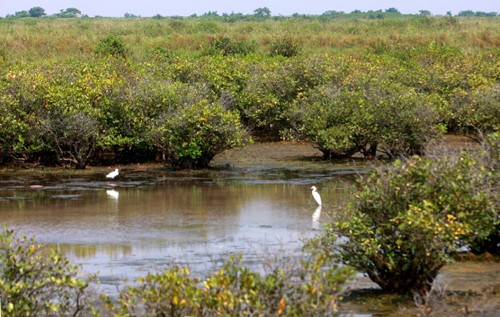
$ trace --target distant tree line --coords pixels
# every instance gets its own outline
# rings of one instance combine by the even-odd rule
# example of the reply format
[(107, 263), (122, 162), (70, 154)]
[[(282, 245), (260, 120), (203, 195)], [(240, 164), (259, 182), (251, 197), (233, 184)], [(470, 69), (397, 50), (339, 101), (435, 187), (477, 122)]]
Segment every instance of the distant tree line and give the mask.
[[(14, 15), (10, 15), (10, 14), (5, 17), (9, 18), (25, 18), (30, 17), (35, 18), (46, 17), (47, 15), (44, 8), (38, 6), (32, 8), (28, 10), (24, 10), (15, 12)], [(82, 15), (81, 11), (75, 8), (68, 8), (64, 10), (60, 10), (60, 12), (53, 15), (51, 17), (64, 18), (72, 18), (81, 17)]]
[[(397, 9), (393, 7), (384, 10), (370, 10), (365, 12), (360, 10), (355, 10), (349, 13), (343, 11), (327, 10), (319, 16), (323, 18), (348, 17), (357, 17), (374, 19), (382, 19), (387, 16), (404, 15)], [(276, 18), (280, 16), (273, 16), (270, 9), (266, 7), (254, 9), (253, 14), (233, 13), (228, 14), (224, 13), (220, 14), (216, 11), (209, 11), (199, 16), (196, 14), (190, 15), (193, 17), (232, 19), (259, 19)], [(13, 14), (8, 14), (5, 18), (25, 18), (30, 17), (34, 18), (47, 17), (47, 15), (44, 8), (38, 6), (27, 10), (18, 11)], [(82, 12), (76, 8), (69, 8), (65, 9), (61, 9), (59, 13), (54, 14), (50, 17), (63, 18), (89, 17), (86, 15), (82, 15)], [(486, 12), (480, 11), (467, 10), (458, 12), (457, 16), (466, 17), (495, 17), (499, 14), (496, 12)], [(314, 17), (317, 15), (311, 15), (295, 13), (291, 17), (300, 18)], [(432, 16), (431, 11), (422, 9), (418, 15), (425, 16)], [(141, 16), (126, 12), (123, 18), (138, 18)], [(157, 14), (151, 18), (163, 18), (164, 16)], [(446, 15), (453, 16), (449, 10)]]
[(459, 12), (458, 16), (469, 17), (475, 16), (476, 17), (493, 17), (497, 16), (497, 12), (485, 12), (479, 11), (465, 10), (467, 11), (463, 11)]

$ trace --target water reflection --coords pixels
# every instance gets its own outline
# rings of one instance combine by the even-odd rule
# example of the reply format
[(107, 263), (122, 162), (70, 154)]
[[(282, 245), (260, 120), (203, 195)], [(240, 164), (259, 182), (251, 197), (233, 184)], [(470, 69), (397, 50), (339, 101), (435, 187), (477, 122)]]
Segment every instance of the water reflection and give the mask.
[(322, 207), (320, 204), (315, 210), (312, 216), (312, 228), (316, 230), (317, 230), (321, 229), (320, 220), (321, 211)]
[(322, 209), (315, 209), (311, 228), (311, 211), (316, 204), (310, 194), (310, 183), (321, 183), (324, 212), (331, 212), (347, 194), (351, 179), (323, 173), (312, 179), (297, 172), (272, 175), (252, 175), (227, 172), (220, 174), (192, 174), (185, 172), (175, 174), (166, 172), (153, 174), (137, 173), (120, 173), (121, 180), (111, 188), (106, 180), (102, 181), (102, 174), (94, 176), (70, 176), (64, 175), (60, 178), (34, 179), (30, 177), (16, 179), (0, 178), (0, 221), (28, 236), (35, 236), (40, 243), (48, 244), (64, 252), (72, 262), (82, 265), (85, 271), (99, 274), (104, 289), (115, 291), (115, 285), (125, 277), (132, 279), (145, 275), (146, 271), (157, 270), (173, 263), (190, 266), (194, 274), (205, 274), (213, 264), (225, 260), (228, 254), (242, 253), (247, 263), (258, 263), (267, 255), (279, 252), (292, 256), (300, 253), (303, 238), (317, 233), (314, 229), (320, 229), (319, 220)]
[(114, 189), (110, 189), (112, 190), (106, 190), (106, 192), (108, 196), (109, 197), (113, 199), (118, 199), (119, 197), (119, 192)]

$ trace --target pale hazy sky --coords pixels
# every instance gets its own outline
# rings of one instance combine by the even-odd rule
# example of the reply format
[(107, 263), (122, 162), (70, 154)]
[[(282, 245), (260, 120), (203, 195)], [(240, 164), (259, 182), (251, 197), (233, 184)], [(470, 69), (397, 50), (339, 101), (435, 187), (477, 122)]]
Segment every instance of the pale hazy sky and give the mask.
[(252, 1), (224, 0), (184, 0), (178, 1), (152, 0), (25, 0), (0, 0), (0, 16), (4, 17), (9, 14), (39, 6), (45, 9), (46, 14), (50, 15), (59, 12), (63, 9), (74, 8), (89, 16), (123, 17), (126, 12), (144, 17), (150, 17), (159, 14), (163, 16), (188, 16), (194, 14), (200, 15), (209, 11), (216, 11), (220, 14), (227, 13), (234, 13), (253, 14), (255, 9), (265, 7), (269, 8), (272, 15), (282, 15), (287, 16), (295, 13), (304, 14), (320, 14), (329, 10), (343, 11), (347, 13), (357, 9), (364, 11), (394, 8), (405, 14), (415, 14), (422, 10), (428, 10), (435, 15), (444, 15), (449, 11), (455, 15), (461, 11), (468, 10), (490, 12), (500, 12), (500, 0), (423, 0), (419, 1), (413, 0), (363, 0), (355, 1), (343, 0), (339, 1), (313, 0), (272, 0), (264, 1), (256, 0)]

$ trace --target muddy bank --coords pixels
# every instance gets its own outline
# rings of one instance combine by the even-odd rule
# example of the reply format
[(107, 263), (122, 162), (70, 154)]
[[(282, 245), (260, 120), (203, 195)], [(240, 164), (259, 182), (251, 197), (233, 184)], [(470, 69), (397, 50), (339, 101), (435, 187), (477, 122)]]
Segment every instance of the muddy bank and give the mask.
[[(258, 167), (266, 169), (273, 168), (302, 168), (306, 167), (315, 168), (340, 168), (351, 166), (361, 167), (375, 160), (367, 160), (358, 154), (349, 159), (328, 161), (323, 159), (323, 154), (311, 142), (269, 141), (263, 140), (237, 148), (230, 149), (216, 155), (210, 164), (210, 168), (221, 169), (245, 169)], [(107, 166), (89, 166), (84, 170), (75, 170), (69, 167), (47, 167), (40, 165), (11, 165), (0, 168), (0, 173), (19, 172), (56, 172), (64, 171), (65, 173), (82, 174), (111, 171), (115, 168), (125, 171), (144, 171), (155, 169), (169, 168), (160, 162), (146, 162), (145, 163), (123, 164)], [(446, 135), (440, 140), (434, 141), (428, 145), (426, 152), (430, 156), (446, 156), (455, 155), (464, 150), (477, 150), (479, 146), (477, 141), (465, 136), (453, 135)]]
[[(315, 147), (314, 144), (307, 142), (290, 142), (284, 141), (278, 142), (266, 141), (247, 145), (247, 146), (228, 150), (216, 156), (210, 166), (219, 167), (246, 167), (258, 165), (289, 166), (297, 165), (298, 166), (330, 166), (333, 164), (360, 164), (366, 161), (361, 154), (354, 155), (351, 159), (339, 160), (332, 161), (324, 160), (322, 152)], [(469, 151), (478, 149), (478, 142), (466, 136), (454, 135), (446, 135), (442, 139), (431, 142), (426, 149), (426, 153), (431, 156), (442, 156), (455, 155), (465, 150)]]

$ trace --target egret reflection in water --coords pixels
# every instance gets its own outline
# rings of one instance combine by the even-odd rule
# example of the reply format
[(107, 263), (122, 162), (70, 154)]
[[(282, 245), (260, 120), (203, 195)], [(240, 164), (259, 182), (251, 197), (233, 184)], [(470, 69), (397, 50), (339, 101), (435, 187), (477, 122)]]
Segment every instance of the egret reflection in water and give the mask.
[(111, 190), (106, 190), (106, 194), (109, 195), (107, 196), (113, 199), (118, 199), (119, 197), (119, 192), (114, 189), (109, 189)]
[(312, 227), (314, 230), (318, 230), (321, 229), (320, 220), (321, 211), (322, 207), (320, 204), (315, 210), (312, 216)]

